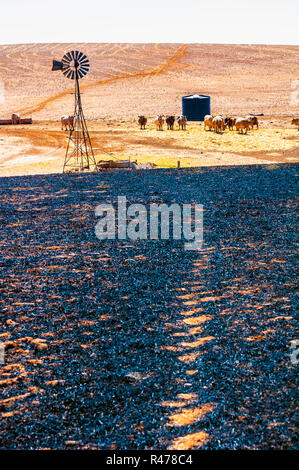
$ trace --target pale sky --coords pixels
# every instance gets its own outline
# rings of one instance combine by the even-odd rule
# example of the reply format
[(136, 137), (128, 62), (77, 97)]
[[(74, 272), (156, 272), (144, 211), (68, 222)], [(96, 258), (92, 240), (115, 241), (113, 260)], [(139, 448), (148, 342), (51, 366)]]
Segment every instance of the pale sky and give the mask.
[(80, 42), (130, 42), (145, 43), (152, 42), (207, 43), (268, 44), (289, 44), (298, 45), (299, 17), (299, 0), (293, 0), (93, 0), (0, 0), (0, 44)]

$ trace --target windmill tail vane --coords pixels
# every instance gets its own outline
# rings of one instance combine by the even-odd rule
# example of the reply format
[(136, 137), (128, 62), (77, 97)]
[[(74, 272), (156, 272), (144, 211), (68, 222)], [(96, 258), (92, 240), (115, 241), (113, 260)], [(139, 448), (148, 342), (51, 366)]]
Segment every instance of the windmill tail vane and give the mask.
[(63, 173), (69, 170), (82, 171), (92, 169), (96, 169), (96, 163), (92, 146), (86, 122), (83, 111), (79, 84), (79, 80), (85, 76), (89, 70), (89, 62), (87, 56), (81, 52), (77, 51), (71, 51), (64, 55), (61, 61), (53, 60), (52, 71), (56, 71), (60, 70), (66, 77), (75, 81), (75, 105), (73, 119), (73, 124), (71, 127), (67, 145), (63, 168)]

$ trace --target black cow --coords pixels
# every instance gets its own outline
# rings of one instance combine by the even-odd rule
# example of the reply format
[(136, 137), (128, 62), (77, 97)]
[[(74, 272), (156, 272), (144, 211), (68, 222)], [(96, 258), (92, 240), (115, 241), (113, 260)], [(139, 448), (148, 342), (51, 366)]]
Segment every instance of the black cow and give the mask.
[(147, 118), (144, 116), (138, 116), (139, 120), (138, 118), (138, 122), (140, 126), (140, 130), (145, 129), (145, 127), (147, 123)]
[(228, 117), (225, 118), (225, 123), (226, 127), (227, 127), (231, 130), (233, 130), (234, 125), (235, 127), (236, 122), (236, 118)]
[(172, 130), (174, 129), (175, 117), (176, 116), (170, 115), (172, 116), (167, 116), (166, 119), (167, 128), (168, 130)]

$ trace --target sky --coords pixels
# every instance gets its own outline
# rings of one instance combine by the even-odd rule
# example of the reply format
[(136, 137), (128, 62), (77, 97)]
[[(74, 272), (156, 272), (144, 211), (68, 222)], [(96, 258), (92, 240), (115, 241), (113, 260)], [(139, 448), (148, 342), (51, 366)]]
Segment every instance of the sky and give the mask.
[(0, 44), (92, 42), (127, 42), (146, 43), (157, 42), (190, 43), (273, 44), (287, 44), (298, 45), (299, 17), (299, 0), (293, 0), (93, 0), (0, 0)]

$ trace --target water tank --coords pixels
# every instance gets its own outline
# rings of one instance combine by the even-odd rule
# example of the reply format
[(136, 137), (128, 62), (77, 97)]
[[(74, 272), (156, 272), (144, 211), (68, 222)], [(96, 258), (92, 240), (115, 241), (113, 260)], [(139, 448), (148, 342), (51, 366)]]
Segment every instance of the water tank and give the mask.
[(182, 96), (182, 114), (186, 116), (189, 121), (203, 121), (205, 115), (210, 114), (210, 96), (204, 95), (195, 94), (193, 95)]

